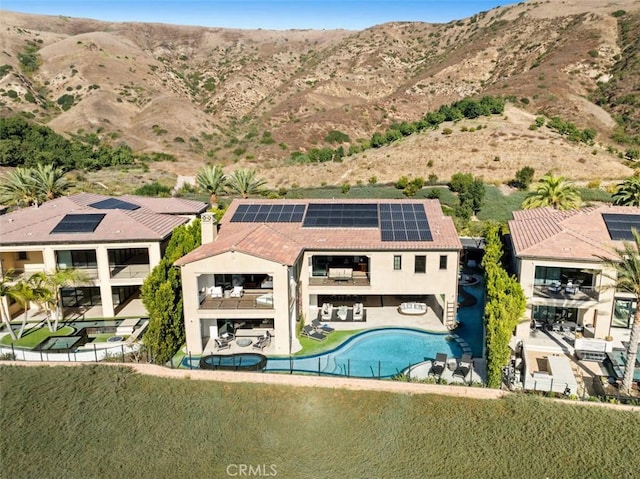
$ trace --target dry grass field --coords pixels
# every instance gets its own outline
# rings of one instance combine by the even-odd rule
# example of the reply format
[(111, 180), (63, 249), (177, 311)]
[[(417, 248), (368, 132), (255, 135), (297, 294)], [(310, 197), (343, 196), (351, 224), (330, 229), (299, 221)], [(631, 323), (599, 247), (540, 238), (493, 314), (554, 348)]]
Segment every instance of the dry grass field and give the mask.
[[(135, 23), (113, 23), (59, 16), (51, 17), (2, 12), (0, 35), (0, 114), (24, 113), (66, 135), (95, 133), (102, 141), (115, 145), (123, 141), (139, 152), (161, 151), (174, 155), (177, 162), (153, 163), (150, 168), (172, 175), (191, 175), (206, 162), (223, 164), (228, 171), (241, 165), (257, 168), (274, 186), (356, 183), (377, 175), (379, 181), (392, 181), (402, 174), (425, 176), (432, 173), (445, 180), (455, 171), (469, 171), (490, 181), (508, 181), (517, 169), (528, 164), (541, 174), (551, 169), (574, 179), (620, 179), (631, 172), (607, 151), (616, 124), (610, 113), (589, 100), (598, 83), (610, 81), (612, 68), (624, 53), (616, 11), (624, 10), (631, 19), (640, 15), (640, 4), (633, 0), (545, 0), (524, 2), (497, 8), (445, 24), (399, 22), (376, 25), (361, 31), (331, 30), (246, 30)], [(473, 121), (454, 125), (452, 136), (433, 132), (412, 136), (389, 147), (364, 152), (339, 164), (303, 167), (287, 165), (291, 153), (330, 145), (323, 139), (332, 130), (342, 131), (355, 143), (399, 121), (416, 121), (426, 113), (465, 96), (510, 95), (519, 102), (502, 117), (479, 121), (488, 127), (474, 133), (459, 130)], [(548, 130), (529, 131), (531, 119), (539, 114), (558, 115), (580, 127), (597, 130), (595, 147), (569, 143)], [(29, 48), (34, 49), (35, 71), (26, 71), (19, 58)], [(615, 79), (620, 92), (634, 91), (634, 74)], [(274, 141), (263, 141), (267, 132)]]

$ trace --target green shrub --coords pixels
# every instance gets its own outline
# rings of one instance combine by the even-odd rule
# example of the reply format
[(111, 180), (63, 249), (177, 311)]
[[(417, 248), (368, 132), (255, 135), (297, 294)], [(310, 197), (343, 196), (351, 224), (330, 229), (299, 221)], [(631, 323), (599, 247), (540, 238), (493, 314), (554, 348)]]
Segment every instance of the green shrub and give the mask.
[(135, 195), (154, 197), (169, 197), (171, 194), (171, 188), (167, 186), (161, 184), (156, 181), (152, 183), (148, 183), (136, 189), (134, 192)]
[(402, 176), (396, 181), (395, 186), (395, 188), (398, 189), (402, 190), (402, 189), (406, 188), (409, 183), (409, 180), (407, 176)]

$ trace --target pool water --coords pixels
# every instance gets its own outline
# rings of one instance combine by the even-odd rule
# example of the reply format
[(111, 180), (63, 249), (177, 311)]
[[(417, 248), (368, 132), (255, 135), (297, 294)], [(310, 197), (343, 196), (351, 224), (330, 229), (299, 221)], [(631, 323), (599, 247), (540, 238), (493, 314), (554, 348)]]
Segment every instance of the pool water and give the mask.
[(478, 358), (483, 357), (484, 337), (483, 315), (484, 313), (484, 289), (482, 284), (471, 286), (465, 286), (464, 290), (468, 293), (474, 296), (477, 300), (476, 304), (471, 306), (458, 308), (457, 318), (459, 325), (454, 332), (468, 343), (472, 351), (473, 357)]
[(313, 356), (285, 358), (268, 358), (266, 371), (293, 371), (357, 377), (390, 377), (400, 373), (409, 366), (435, 357), (437, 353), (444, 353), (451, 357), (460, 357), (462, 353), (461, 347), (446, 334), (431, 333), (418, 330), (399, 328), (386, 328), (366, 331), (350, 338), (337, 348), (331, 351)]

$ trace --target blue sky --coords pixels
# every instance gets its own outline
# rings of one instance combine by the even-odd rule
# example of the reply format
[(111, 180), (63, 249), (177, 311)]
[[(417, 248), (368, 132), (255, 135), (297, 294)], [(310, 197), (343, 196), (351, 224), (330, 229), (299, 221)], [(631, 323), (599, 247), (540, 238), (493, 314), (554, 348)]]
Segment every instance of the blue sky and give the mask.
[(330, 29), (341, 28), (358, 30), (390, 21), (418, 21), (434, 23), (442, 23), (468, 17), (478, 12), (490, 10), (496, 6), (510, 4), (517, 1), (490, 0), (276, 0), (72, 0), (0, 0), (0, 8), (11, 11), (88, 18), (110, 21), (129, 21), (152, 22), (213, 27), (278, 29)]

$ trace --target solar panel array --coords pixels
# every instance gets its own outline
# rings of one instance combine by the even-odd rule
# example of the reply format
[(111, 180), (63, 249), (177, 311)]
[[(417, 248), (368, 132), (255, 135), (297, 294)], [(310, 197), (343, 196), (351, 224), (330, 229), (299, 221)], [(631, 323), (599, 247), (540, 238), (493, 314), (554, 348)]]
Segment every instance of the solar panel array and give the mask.
[(632, 228), (636, 228), (640, 232), (640, 215), (617, 214), (609, 213), (603, 213), (602, 216), (608, 230), (611, 240), (624, 240), (633, 241)]
[(98, 209), (118, 209), (130, 211), (137, 210), (141, 206), (131, 203), (115, 198), (108, 198), (91, 204), (88, 206)]
[(432, 241), (433, 239), (425, 212), (424, 207), (421, 203), (406, 203), (386, 204), (380, 204), (380, 219), (381, 241)]
[(377, 228), (379, 224), (378, 217), (378, 205), (370, 203), (359, 204), (357, 203), (320, 203), (308, 205), (303, 225), (305, 227), (325, 227), (329, 228), (334, 227), (357, 228)]
[(106, 215), (104, 214), (67, 214), (62, 219), (54, 228), (50, 233), (93, 233), (97, 227)]
[(301, 222), (304, 216), (305, 204), (240, 204), (230, 221), (232, 222), (248, 222), (252, 223), (273, 222), (287, 223), (294, 222)]

